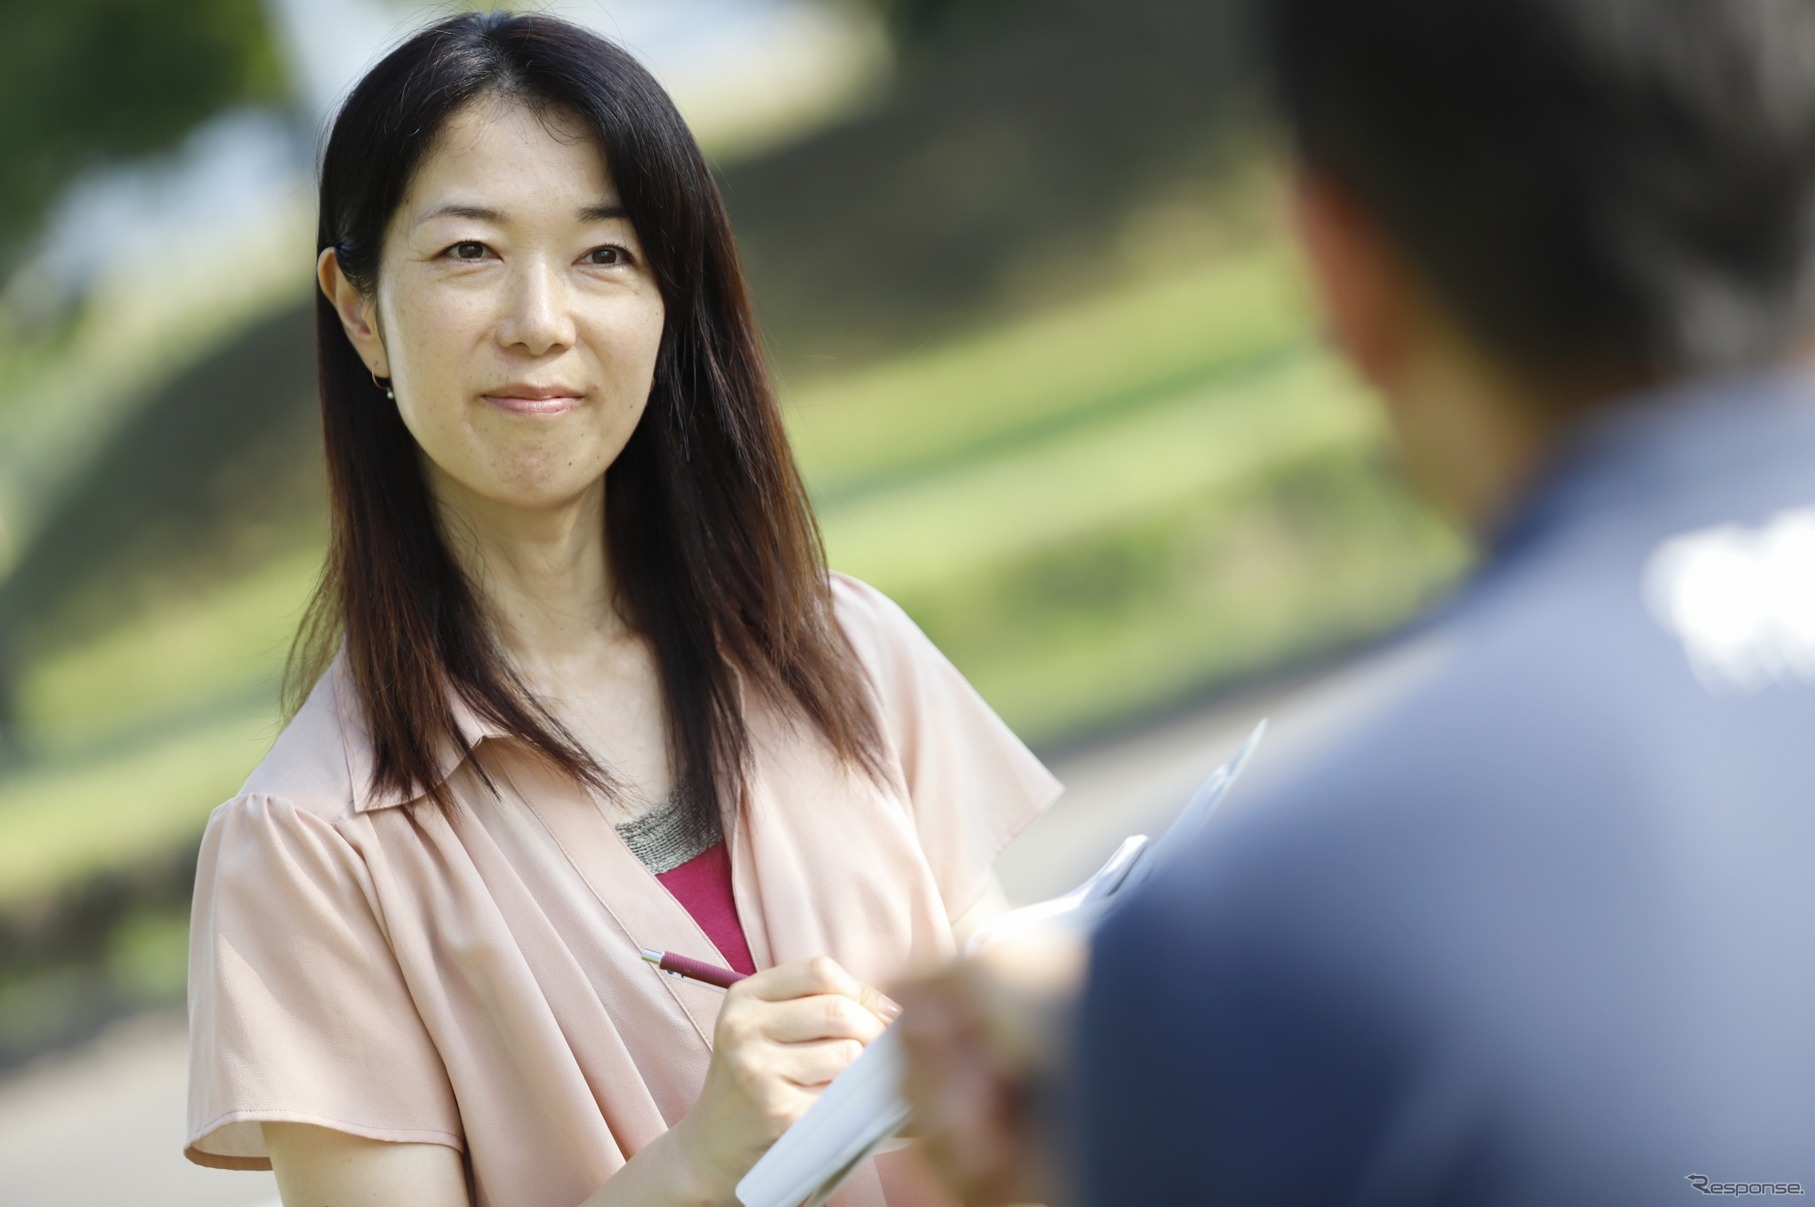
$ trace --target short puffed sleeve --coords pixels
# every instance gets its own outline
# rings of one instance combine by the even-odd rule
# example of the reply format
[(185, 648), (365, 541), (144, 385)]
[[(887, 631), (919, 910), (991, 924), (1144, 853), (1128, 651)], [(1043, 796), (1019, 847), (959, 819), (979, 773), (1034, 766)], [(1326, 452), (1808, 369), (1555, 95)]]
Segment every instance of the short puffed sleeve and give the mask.
[(1023, 828), (1046, 809), (1063, 788), (897, 604), (868, 585), (844, 575), (832, 575), (833, 591), (839, 620), (875, 685), (884, 730), (897, 758), (924, 854), (940, 891), (948, 918), (956, 919), (981, 897), (997, 855)]
[(259, 1125), (270, 1120), (308, 1123), (382, 1141), (462, 1145), (458, 1111), (443, 1064), (419, 1016), (386, 935), (365, 862), (332, 821), (274, 796), (241, 796), (218, 809), (209, 822), (200, 855), (190, 937), (189, 993), (191, 1058), (186, 1156), (201, 1165), (245, 1169), (270, 1168)]

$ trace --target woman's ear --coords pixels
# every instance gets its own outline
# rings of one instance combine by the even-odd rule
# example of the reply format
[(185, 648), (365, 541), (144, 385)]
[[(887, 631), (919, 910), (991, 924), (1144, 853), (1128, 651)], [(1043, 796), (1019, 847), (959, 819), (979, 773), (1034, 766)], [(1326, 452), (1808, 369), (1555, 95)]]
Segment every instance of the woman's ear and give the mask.
[(336, 250), (331, 247), (323, 250), (318, 259), (318, 282), (322, 291), (337, 312), (347, 336), (371, 373), (377, 377), (386, 378), (391, 376), (386, 353), (376, 325), (375, 300), (367, 297), (349, 279), (340, 266)]

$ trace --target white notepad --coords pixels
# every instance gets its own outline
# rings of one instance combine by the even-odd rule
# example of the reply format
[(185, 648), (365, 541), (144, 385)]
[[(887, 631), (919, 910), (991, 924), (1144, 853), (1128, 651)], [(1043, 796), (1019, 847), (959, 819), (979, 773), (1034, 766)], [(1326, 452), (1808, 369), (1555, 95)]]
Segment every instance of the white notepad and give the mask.
[[(739, 1182), (735, 1192), (742, 1207), (819, 1207), (865, 1159), (886, 1148), (908, 1120), (909, 1110), (900, 1093), (905, 1069), (899, 1036), (890, 1028), (870, 1044)], [(1267, 721), (1262, 720), (1233, 758), (1215, 770), (1195, 792), (1166, 832), (1154, 843), (1141, 834), (1128, 837), (1097, 872), (1065, 895), (1006, 912), (980, 927), (967, 944), (967, 954), (1022, 929), (1059, 924), (1089, 930), (1098, 926), (1117, 900), (1143, 882), (1204, 828), (1264, 734)]]

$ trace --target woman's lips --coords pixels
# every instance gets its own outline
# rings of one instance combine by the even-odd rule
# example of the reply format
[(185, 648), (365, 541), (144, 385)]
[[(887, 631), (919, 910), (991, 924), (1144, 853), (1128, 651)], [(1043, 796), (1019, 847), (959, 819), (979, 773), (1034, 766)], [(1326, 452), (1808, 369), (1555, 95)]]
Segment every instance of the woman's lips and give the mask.
[(581, 396), (569, 394), (539, 394), (532, 396), (504, 393), (483, 395), (484, 399), (492, 405), (516, 414), (538, 416), (557, 415), (578, 407)]

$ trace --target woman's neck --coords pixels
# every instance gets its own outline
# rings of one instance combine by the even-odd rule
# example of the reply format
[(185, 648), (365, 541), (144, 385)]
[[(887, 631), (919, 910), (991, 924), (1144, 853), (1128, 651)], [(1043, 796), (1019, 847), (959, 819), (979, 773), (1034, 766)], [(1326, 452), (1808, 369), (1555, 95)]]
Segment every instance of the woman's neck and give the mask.
[(566, 679), (569, 668), (596, 658), (602, 648), (626, 637), (631, 629), (615, 607), (615, 585), (605, 540), (603, 480), (572, 502), (556, 509), (528, 511), (487, 501), (443, 480), (434, 482), (434, 496), (451, 553), (467, 575), (506, 655), (533, 684)]

